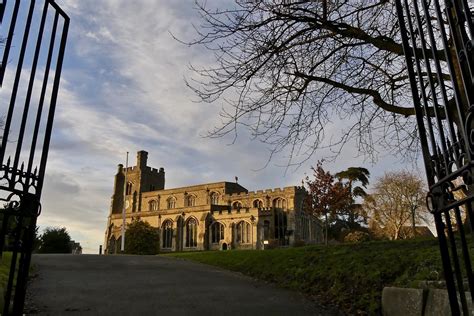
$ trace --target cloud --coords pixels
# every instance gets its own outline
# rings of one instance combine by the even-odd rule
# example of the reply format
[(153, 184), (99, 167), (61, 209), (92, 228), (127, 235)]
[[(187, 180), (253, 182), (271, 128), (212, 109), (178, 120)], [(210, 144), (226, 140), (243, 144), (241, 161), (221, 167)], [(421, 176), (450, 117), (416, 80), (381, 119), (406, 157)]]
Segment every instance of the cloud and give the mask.
[[(187, 64), (205, 65), (212, 62), (208, 52), (196, 47), (187, 47), (172, 39), (169, 32), (186, 39), (193, 38), (192, 24), (199, 24), (199, 18), (190, 1), (145, 0), (137, 1), (114, 0), (92, 1), (63, 0), (58, 2), (71, 17), (71, 26), (47, 170), (43, 199), (43, 212), (39, 219), (39, 226), (65, 226), (75, 240), (81, 242), (85, 252), (96, 252), (103, 240), (117, 163), (124, 163), (126, 150), (130, 152), (130, 164), (134, 164), (136, 151), (143, 149), (149, 151), (149, 164), (155, 167), (164, 167), (166, 172), (166, 184), (168, 188), (224, 180), (231, 181), (238, 175), (239, 182), (250, 190), (300, 184), (310, 165), (314, 165), (319, 155), (297, 168), (285, 170), (287, 153), (279, 154), (265, 169), (254, 171), (265, 166), (269, 153), (264, 144), (250, 140), (250, 135), (242, 130), (234, 145), (231, 138), (215, 139), (201, 138), (203, 133), (218, 123), (220, 104), (201, 104), (192, 102), (194, 96), (185, 86), (183, 78), (190, 75)], [(385, 169), (404, 168), (391, 157), (372, 167), (354, 154), (353, 146), (345, 149), (337, 160), (326, 165), (331, 171), (338, 171), (351, 166), (365, 165), (375, 175), (382, 174)]]

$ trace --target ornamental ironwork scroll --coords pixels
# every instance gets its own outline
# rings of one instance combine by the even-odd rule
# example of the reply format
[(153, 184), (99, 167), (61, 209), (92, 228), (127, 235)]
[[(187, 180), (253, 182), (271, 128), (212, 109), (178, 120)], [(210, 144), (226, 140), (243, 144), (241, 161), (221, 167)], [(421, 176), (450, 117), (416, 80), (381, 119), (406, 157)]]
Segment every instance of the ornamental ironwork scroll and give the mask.
[(403, 46), (406, 59), (423, 156), (429, 187), (429, 193), (427, 199), (428, 206), (434, 217), (440, 246), (441, 255), (452, 315), (471, 314), (469, 301), (474, 301), (474, 283), (471, 258), (473, 243), (472, 234), (474, 226), (473, 208), (474, 190), (474, 51), (473, 3), (466, 0), (396, 0), (397, 11)]
[(61, 8), (52, 0), (27, 1), (13, 0), (2, 0), (0, 11), (0, 54), (1, 58), (0, 73), (0, 214), (0, 255), (11, 263), (8, 282), (4, 292), (4, 307), (2, 315), (14, 314), (19, 315), (23, 313), (27, 280), (35, 236), (36, 221), (41, 209), (40, 201), (51, 136), (69, 24), (69, 18)]

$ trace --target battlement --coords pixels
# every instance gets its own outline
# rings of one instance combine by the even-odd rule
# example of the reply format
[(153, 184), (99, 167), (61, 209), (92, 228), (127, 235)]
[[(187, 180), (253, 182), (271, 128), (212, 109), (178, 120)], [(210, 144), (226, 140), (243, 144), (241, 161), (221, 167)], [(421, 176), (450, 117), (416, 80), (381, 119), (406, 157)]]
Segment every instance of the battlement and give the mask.
[(289, 187), (279, 188), (267, 189), (263, 190), (249, 191), (248, 193), (242, 192), (229, 194), (225, 195), (229, 198), (261, 198), (265, 195), (272, 195), (298, 193), (302, 193), (306, 191), (303, 186), (287, 186)]
[(146, 169), (144, 169), (150, 173), (155, 174), (159, 174), (164, 172), (164, 168), (163, 167), (159, 168), (160, 169), (150, 167), (146, 167)]
[(124, 172), (129, 173), (141, 171), (145, 171), (149, 173), (155, 174), (159, 174), (164, 172), (164, 168), (162, 167), (159, 168), (159, 169), (146, 166), (143, 170), (143, 168), (141, 169), (137, 166), (132, 166), (125, 168), (125, 167), (123, 168)]
[(133, 166), (129, 167), (125, 167), (123, 168), (124, 172), (129, 172), (136, 171), (138, 168), (136, 166)]

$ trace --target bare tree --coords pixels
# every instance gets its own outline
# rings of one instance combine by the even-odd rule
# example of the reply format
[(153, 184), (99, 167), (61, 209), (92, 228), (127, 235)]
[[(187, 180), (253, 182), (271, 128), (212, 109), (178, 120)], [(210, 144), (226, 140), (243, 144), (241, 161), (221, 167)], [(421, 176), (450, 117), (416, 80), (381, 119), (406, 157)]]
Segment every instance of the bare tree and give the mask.
[(375, 224), (383, 229), (390, 239), (399, 239), (402, 228), (411, 224), (413, 231), (413, 236), (416, 236), (416, 225), (424, 222), (428, 213), (425, 204), (425, 198), (426, 194), (422, 180), (417, 176), (402, 170), (401, 172), (395, 172), (387, 173), (376, 181), (373, 193), (366, 197), (364, 206), (372, 220)]
[[(203, 45), (215, 54), (216, 66), (205, 69), (192, 68), (198, 76), (186, 82), (195, 91), (202, 101), (211, 102), (220, 99), (224, 105), (221, 114), (224, 123), (210, 132), (209, 137), (221, 137), (233, 132), (236, 137), (240, 127), (248, 128), (254, 137), (270, 145), (273, 154), (289, 149), (289, 164), (309, 158), (317, 148), (329, 147), (337, 154), (350, 139), (355, 139), (360, 154), (376, 159), (379, 148), (412, 157), (418, 152), (417, 130), (414, 118), (415, 113), (411, 97), (394, 1), (382, 0), (317, 1), (313, 0), (284, 1), (280, 0), (235, 0), (233, 7), (222, 9), (211, 9), (202, 4), (196, 3), (202, 18), (202, 25), (196, 28), (199, 37), (190, 45)], [(327, 137), (325, 127), (331, 123), (341, 127), (340, 136)], [(441, 61), (446, 59), (438, 50), (436, 54)], [(450, 79), (446, 73), (444, 80)]]

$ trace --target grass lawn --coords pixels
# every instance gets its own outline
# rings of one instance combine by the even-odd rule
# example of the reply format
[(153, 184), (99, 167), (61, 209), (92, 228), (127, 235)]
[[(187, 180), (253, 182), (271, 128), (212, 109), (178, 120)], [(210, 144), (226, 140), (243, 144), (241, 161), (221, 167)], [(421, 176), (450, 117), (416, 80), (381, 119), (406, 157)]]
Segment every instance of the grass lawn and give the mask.
[(1, 294), (0, 301), (0, 313), (3, 309), (4, 305), (4, 301), (3, 297), (4, 293), (4, 290), (7, 286), (8, 278), (10, 270), (11, 256), (12, 256), (11, 252), (3, 252), (2, 257), (0, 261), (0, 296)]
[(6, 288), (8, 279), (8, 277), (10, 270), (11, 256), (11, 252), (3, 252), (2, 257), (0, 261), (0, 287), (5, 288)]
[(334, 305), (351, 314), (378, 314), (381, 309), (381, 294), (384, 286), (396, 286), (407, 287), (414, 286), (418, 280), (436, 280), (442, 277), (442, 266), (439, 253), (438, 243), (436, 239), (422, 239), (420, 240), (386, 241), (370, 242), (366, 243), (337, 245), (326, 247), (322, 245), (261, 251), (256, 250), (191, 252), (166, 254), (166, 255), (200, 262), (239, 272), (262, 280), (269, 281), (284, 287), (302, 292), (316, 298), (319, 302), (329, 305)]

